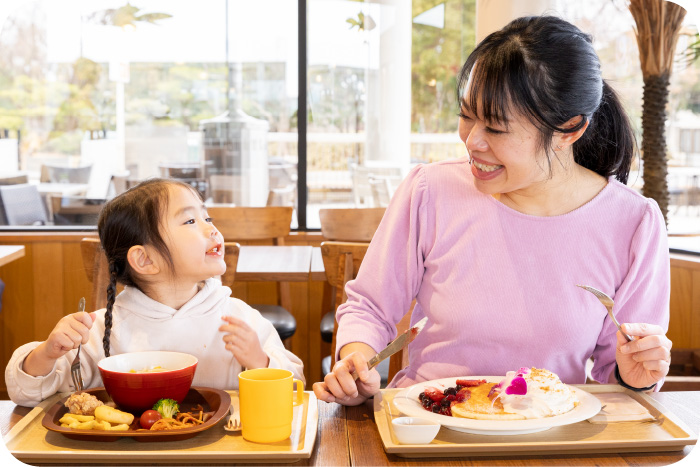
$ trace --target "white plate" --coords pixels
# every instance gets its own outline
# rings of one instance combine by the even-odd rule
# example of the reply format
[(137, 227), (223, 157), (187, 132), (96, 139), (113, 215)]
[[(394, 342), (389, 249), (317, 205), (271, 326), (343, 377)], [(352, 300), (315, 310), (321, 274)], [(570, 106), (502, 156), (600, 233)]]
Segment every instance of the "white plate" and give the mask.
[(587, 419), (598, 413), (602, 407), (598, 398), (583, 390), (575, 387), (569, 386), (576, 394), (580, 403), (571, 411), (561, 415), (539, 419), (511, 420), (480, 420), (454, 417), (433, 413), (426, 410), (421, 406), (418, 395), (428, 387), (435, 387), (441, 389), (456, 386), (456, 379), (484, 379), (489, 382), (500, 382), (504, 377), (482, 376), (467, 376), (446, 378), (418, 383), (399, 392), (393, 397), (394, 406), (405, 415), (433, 420), (450, 429), (476, 434), (489, 435), (509, 435), (533, 433), (546, 430), (554, 427), (576, 423)]

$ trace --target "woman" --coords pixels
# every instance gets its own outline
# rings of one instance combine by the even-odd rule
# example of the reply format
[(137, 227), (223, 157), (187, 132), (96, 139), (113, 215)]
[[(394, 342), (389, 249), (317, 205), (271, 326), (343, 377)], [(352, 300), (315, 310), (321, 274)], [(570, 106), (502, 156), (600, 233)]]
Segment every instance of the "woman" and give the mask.
[[(346, 286), (348, 301), (338, 310), (337, 363), (324, 381), (313, 386), (319, 399), (356, 405), (379, 391), (379, 374), (366, 370), (366, 361), (395, 336), (395, 325), (416, 299), (412, 323), (428, 316), (428, 325), (409, 347), (410, 364), (396, 375), (390, 386), (403, 387), (422, 381), (453, 376), (500, 375), (523, 366), (545, 368), (558, 374), (566, 384), (585, 383), (585, 362), (593, 356), (592, 377), (601, 382), (616, 382), (640, 390), (658, 389), (669, 368), (671, 342), (665, 335), (669, 317), (669, 260), (664, 221), (657, 204), (625, 186), (635, 148), (633, 132), (616, 94), (602, 78), (591, 37), (563, 19), (547, 16), (520, 18), (484, 39), (467, 59), (458, 78), (459, 133), (470, 157), (415, 167), (397, 191), (371, 243), (357, 279)], [(595, 297), (575, 284), (591, 285), (613, 296), (616, 314), (625, 332), (637, 338), (628, 344)], [(357, 368), (361, 377), (356, 382), (350, 374)]]

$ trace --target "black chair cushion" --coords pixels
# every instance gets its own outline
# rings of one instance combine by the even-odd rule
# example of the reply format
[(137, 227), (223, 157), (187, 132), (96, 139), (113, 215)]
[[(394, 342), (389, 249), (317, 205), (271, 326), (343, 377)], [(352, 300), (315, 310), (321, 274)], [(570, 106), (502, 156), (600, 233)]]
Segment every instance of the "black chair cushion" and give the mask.
[(323, 315), (320, 325), (321, 335), (323, 341), (328, 343), (332, 342), (333, 333), (335, 324), (335, 312), (331, 311)]
[(260, 312), (262, 316), (271, 322), (277, 331), (281, 339), (284, 340), (293, 336), (296, 330), (296, 321), (292, 314), (282, 307), (277, 305), (255, 304), (251, 304), (251, 306)]

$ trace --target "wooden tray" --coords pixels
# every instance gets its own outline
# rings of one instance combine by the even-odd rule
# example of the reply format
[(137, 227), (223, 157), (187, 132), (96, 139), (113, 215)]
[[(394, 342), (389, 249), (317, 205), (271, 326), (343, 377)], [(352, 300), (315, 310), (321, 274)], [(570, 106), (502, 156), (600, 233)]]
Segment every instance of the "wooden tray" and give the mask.
[[(317, 399), (312, 392), (305, 392), (303, 405), (294, 408), (292, 434), (290, 439), (276, 443), (262, 444), (245, 441), (240, 432), (228, 432), (224, 430), (226, 418), (194, 437), (176, 442), (139, 442), (131, 438), (121, 438), (116, 442), (102, 443), (67, 438), (59, 433), (48, 430), (41, 424), (45, 414), (61, 399), (70, 393), (55, 395), (40, 404), (15, 425), (4, 438), (8, 451), (24, 463), (96, 464), (100, 463), (169, 464), (212, 464), (224, 462), (263, 463), (292, 463), (310, 457), (316, 439), (318, 423)], [(238, 401), (238, 391), (227, 391), (231, 396), (232, 403), (236, 405)]]
[(658, 403), (645, 394), (631, 391), (616, 385), (573, 385), (594, 394), (617, 392), (624, 392), (644, 406), (655, 417), (655, 421), (639, 422), (623, 422), (596, 424), (584, 421), (536, 433), (520, 435), (480, 435), (464, 433), (442, 427), (432, 443), (424, 445), (401, 445), (393, 433), (391, 420), (402, 415), (391, 402), (398, 389), (384, 390), (374, 398), (374, 416), (385, 451), (403, 457), (427, 457), (488, 456), (610, 453), (675, 451), (697, 442), (697, 435), (684, 423)]

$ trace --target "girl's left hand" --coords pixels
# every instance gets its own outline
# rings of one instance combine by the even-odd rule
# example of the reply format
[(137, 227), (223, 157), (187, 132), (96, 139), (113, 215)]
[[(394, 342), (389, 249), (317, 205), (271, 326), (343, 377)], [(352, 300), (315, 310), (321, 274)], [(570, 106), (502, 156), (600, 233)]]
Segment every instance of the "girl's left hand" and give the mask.
[(660, 326), (646, 323), (625, 323), (621, 325), (624, 332), (636, 339), (629, 343), (618, 330), (617, 334), (616, 359), (619, 368), (620, 376), (626, 384), (633, 387), (642, 388), (650, 386), (664, 378), (668, 373), (670, 364), (672, 343), (666, 336)]
[(230, 350), (244, 369), (267, 368), (269, 362), (269, 358), (262, 348), (257, 333), (244, 321), (232, 316), (225, 316), (221, 318), (228, 324), (223, 324), (218, 330), (226, 333), (223, 338), (226, 350)]

